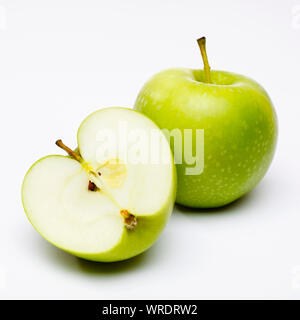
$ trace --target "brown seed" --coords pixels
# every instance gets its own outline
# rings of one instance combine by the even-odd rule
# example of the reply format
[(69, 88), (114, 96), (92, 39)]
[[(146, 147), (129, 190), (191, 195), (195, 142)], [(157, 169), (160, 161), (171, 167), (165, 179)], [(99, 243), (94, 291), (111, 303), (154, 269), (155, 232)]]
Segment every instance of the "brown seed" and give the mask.
[(97, 186), (91, 181), (89, 181), (88, 188), (88, 190), (92, 191), (96, 191), (97, 190)]

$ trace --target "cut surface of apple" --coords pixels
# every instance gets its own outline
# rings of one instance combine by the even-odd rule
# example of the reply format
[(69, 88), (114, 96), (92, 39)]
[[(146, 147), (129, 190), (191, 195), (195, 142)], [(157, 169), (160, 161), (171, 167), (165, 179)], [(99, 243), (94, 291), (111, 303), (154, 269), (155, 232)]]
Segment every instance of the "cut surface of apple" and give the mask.
[[(138, 255), (150, 247), (160, 235), (172, 211), (175, 199), (176, 177), (172, 155), (167, 140), (155, 124), (145, 116), (133, 110), (122, 108), (107, 108), (93, 113), (83, 121), (78, 131), (78, 152), (74, 152), (58, 140), (58, 145), (68, 152), (69, 156), (52, 155), (41, 159), (30, 168), (23, 182), (22, 195), (24, 208), (30, 221), (41, 235), (56, 246), (82, 258), (98, 261), (114, 261), (123, 260)], [(150, 148), (153, 144), (151, 138), (154, 134), (156, 138), (155, 148), (160, 156), (153, 162)]]

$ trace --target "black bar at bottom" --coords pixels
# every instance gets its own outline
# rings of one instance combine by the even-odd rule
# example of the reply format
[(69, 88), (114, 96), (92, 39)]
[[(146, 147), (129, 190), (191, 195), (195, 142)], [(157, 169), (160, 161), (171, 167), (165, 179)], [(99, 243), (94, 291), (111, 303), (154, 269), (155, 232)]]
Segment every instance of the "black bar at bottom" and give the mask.
[(138, 300), (129, 300), (103, 301), (76, 300), (72, 301), (66, 300), (53, 300), (49, 301), (43, 300), (38, 301), (28, 300), (20, 300), (16, 301), (10, 300), (6, 300), (0, 301), (0, 318), (8, 319), (13, 318), (17, 318), (21, 319), (25, 318), (42, 320), (46, 317), (49, 319), (82, 319), (86, 320), (93, 319), (133, 319), (137, 318), (148, 319), (182, 319), (186, 318), (191, 319), (195, 318), (204, 319), (208, 319), (214, 317), (220, 317), (220, 319), (226, 317), (242, 319), (246, 316), (255, 318), (265, 316), (269, 317), (274, 316), (286, 319), (289, 313), (296, 317), (300, 309), (300, 301), (278, 301), (274, 300), (270, 301), (255, 300), (249, 301), (244, 300), (238, 301), (226, 301), (222, 300), (214, 301), (206, 300), (202, 301), (190, 300), (158, 300), (154, 301)]

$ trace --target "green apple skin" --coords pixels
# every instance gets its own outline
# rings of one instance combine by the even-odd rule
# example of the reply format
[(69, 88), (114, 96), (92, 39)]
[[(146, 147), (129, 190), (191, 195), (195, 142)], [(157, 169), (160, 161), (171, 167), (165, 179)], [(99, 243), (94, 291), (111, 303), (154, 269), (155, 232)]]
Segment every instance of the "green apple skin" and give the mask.
[(201, 175), (185, 175), (185, 169), (189, 166), (184, 162), (176, 165), (178, 184), (176, 202), (185, 206), (199, 208), (211, 208), (223, 206), (230, 203), (244, 195), (256, 186), (265, 174), (272, 160), (276, 146), (277, 134), (277, 118), (271, 101), (265, 90), (256, 82), (244, 76), (224, 71), (211, 71), (212, 84), (205, 83), (204, 70), (180, 69), (170, 69), (157, 74), (148, 81), (140, 91), (135, 104), (135, 109), (150, 117), (160, 128), (171, 130), (178, 127), (183, 133), (183, 129), (204, 129), (204, 169)]

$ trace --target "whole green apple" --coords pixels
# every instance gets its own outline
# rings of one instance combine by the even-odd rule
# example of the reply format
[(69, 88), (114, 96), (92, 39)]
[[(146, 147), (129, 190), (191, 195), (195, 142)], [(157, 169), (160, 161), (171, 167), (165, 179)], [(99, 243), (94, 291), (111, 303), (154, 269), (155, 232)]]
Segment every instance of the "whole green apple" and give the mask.
[[(171, 214), (175, 200), (176, 186), (176, 173), (172, 153), (165, 137), (152, 120), (133, 110), (122, 108), (107, 108), (96, 112), (87, 117), (82, 123), (78, 131), (78, 148), (74, 151), (69, 148), (60, 140), (55, 143), (67, 152), (69, 156), (54, 155), (45, 157), (36, 162), (29, 170), (24, 179), (22, 190), (23, 205), (28, 218), (37, 231), (46, 239), (56, 246), (79, 257), (90, 260), (108, 262), (124, 260), (140, 254), (149, 248), (159, 237)], [(128, 135), (135, 138), (135, 133), (141, 132), (147, 136), (154, 131), (157, 133), (163, 146), (162, 150), (164, 162), (160, 161), (158, 163), (134, 161), (139, 153), (148, 152), (148, 146), (144, 144), (124, 144), (124, 137)], [(126, 125), (128, 132), (124, 135), (124, 130), (119, 134), (120, 125)], [(118, 145), (124, 149), (118, 150)]]
[[(205, 37), (198, 40), (204, 64), (204, 70), (178, 69), (171, 69), (158, 73), (147, 82), (139, 93), (135, 105), (135, 109), (150, 117), (161, 129), (166, 129), (170, 132), (175, 129), (179, 129), (182, 134), (182, 143), (171, 144), (176, 162), (178, 182), (176, 202), (185, 206), (202, 208), (219, 207), (230, 203), (250, 191), (262, 179), (271, 163), (275, 149), (277, 137), (277, 118), (271, 101), (265, 90), (253, 80), (238, 74), (222, 71), (210, 71), (205, 50)], [(190, 174), (191, 163), (183, 159), (181, 164), (178, 158), (185, 145), (192, 146), (192, 151), (197, 161), (204, 160), (202, 171), (197, 174)], [(197, 129), (202, 129), (204, 133), (204, 150), (202, 159), (201, 152), (197, 152), (195, 138)], [(186, 136), (184, 129), (193, 129), (193, 135)]]

